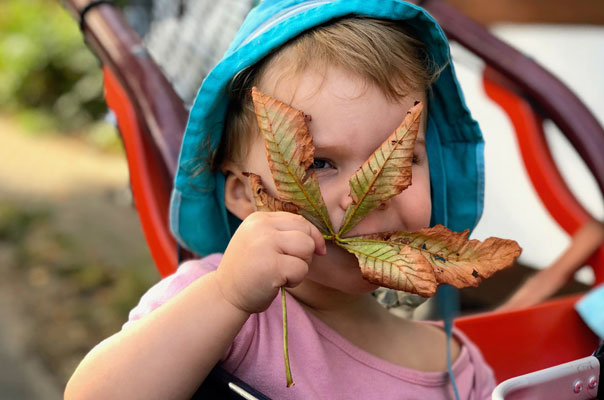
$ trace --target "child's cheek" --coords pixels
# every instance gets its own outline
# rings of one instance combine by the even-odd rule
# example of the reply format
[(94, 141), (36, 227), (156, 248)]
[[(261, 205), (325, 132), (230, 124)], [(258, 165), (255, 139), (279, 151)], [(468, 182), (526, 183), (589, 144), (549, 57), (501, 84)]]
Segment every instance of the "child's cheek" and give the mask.
[(407, 189), (407, 191), (402, 193), (395, 205), (395, 209), (399, 220), (404, 226), (404, 231), (415, 231), (429, 226), (431, 214), (431, 203), (429, 183), (419, 180)]

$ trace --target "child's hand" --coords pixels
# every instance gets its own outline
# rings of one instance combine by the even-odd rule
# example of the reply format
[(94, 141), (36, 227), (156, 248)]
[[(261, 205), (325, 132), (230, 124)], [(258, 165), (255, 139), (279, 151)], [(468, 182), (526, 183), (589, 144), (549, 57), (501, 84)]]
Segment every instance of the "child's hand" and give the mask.
[(216, 274), (217, 281), (223, 296), (236, 307), (244, 311), (251, 313), (264, 311), (271, 303), (281, 286), (294, 287), (300, 284), (306, 275), (314, 253), (321, 255), (326, 255), (325, 241), (317, 228), (301, 216), (286, 212), (255, 212), (247, 217), (236, 231), (225, 252)]

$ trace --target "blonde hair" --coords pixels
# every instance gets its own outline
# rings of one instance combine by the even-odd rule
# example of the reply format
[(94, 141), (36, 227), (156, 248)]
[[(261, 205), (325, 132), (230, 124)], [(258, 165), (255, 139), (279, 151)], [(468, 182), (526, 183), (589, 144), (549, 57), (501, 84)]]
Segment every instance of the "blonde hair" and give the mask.
[(276, 66), (283, 68), (282, 75), (294, 76), (310, 68), (326, 68), (330, 66), (340, 67), (378, 86), (389, 100), (399, 100), (412, 91), (428, 90), (444, 67), (438, 67), (430, 56), (422, 42), (414, 38), (410, 30), (393, 21), (380, 20), (360, 17), (349, 17), (314, 28), (293, 39), (253, 66), (240, 71), (232, 80), (229, 87), (229, 103), (222, 140), (216, 153), (212, 158), (211, 166), (213, 170), (218, 170), (224, 161), (230, 160), (238, 164), (246, 156), (252, 135), (257, 129), (252, 101), (249, 92), (253, 86), (257, 86), (269, 68)]

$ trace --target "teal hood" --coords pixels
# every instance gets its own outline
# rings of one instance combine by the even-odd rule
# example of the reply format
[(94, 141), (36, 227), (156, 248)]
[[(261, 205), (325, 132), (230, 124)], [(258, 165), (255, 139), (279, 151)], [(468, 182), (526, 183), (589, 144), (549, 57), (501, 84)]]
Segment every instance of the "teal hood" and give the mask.
[(430, 166), (432, 209), (431, 224), (443, 224), (455, 231), (473, 229), (482, 213), (484, 184), (483, 141), (478, 124), (473, 120), (467, 107), (452, 64), (447, 40), (442, 30), (431, 16), (421, 8), (406, 2), (394, 0), (338, 0), (330, 1), (308, 0), (265, 0), (250, 12), (220, 63), (206, 77), (192, 107), (184, 137), (170, 207), (170, 228), (182, 246), (200, 255), (223, 252), (240, 221), (226, 210), (224, 203), (224, 176), (200, 167), (217, 147), (221, 139), (228, 102), (227, 89), (230, 80), (241, 70), (256, 63), (273, 50), (306, 30), (336, 18), (353, 15), (401, 21), (413, 27), (421, 40), (425, 43), (437, 64), (446, 66), (435, 83), (429, 99), (429, 111), (426, 138), (427, 150)]

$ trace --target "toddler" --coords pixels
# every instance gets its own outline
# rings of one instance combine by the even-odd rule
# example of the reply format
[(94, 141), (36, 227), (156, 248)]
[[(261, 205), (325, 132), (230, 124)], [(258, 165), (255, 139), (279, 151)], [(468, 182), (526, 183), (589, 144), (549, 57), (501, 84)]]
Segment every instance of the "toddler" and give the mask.
[[(253, 87), (305, 113), (315, 149), (313, 166), (333, 225), (336, 230), (350, 201), (348, 180), (394, 130), (417, 100), (426, 104), (414, 150), (411, 186), (367, 215), (348, 234), (353, 235), (391, 231), (415, 231), (441, 222), (457, 232), (474, 226), (482, 210), (482, 140), (479, 128), (468, 112), (451, 64), (447, 41), (434, 19), (417, 6), (397, 0), (264, 1), (250, 13), (224, 58), (206, 78), (193, 105), (185, 136), (171, 204), (171, 228), (182, 245), (206, 257), (186, 263), (144, 295), (122, 330), (95, 347), (81, 363), (65, 390), (67, 398), (190, 398), (216, 363), (273, 399), (454, 399), (446, 361), (446, 335), (438, 324), (400, 319), (379, 305), (370, 293), (377, 287), (362, 278), (356, 257), (325, 241), (316, 227), (299, 215), (283, 212), (257, 212), (246, 171), (260, 175), (269, 193), (277, 197), (249, 91)], [(489, 399), (495, 380), (479, 351), (460, 331), (454, 331), (451, 354), (460, 399)], [(282, 349), (282, 310), (278, 293), (281, 286), (287, 287), (290, 360), (296, 386), (286, 388)]]

